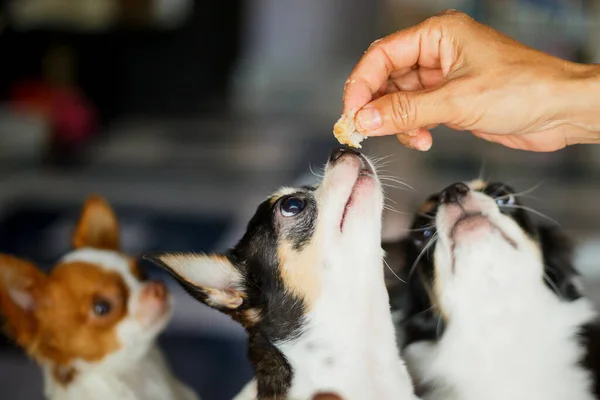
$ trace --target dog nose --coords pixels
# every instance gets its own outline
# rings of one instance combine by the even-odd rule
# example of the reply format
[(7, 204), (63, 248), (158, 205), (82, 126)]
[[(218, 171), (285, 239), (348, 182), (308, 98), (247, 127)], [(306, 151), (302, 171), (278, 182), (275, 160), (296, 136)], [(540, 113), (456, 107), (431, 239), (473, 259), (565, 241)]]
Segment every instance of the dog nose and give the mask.
[(460, 182), (451, 185), (446, 188), (441, 192), (440, 197), (440, 203), (458, 203), (462, 201), (466, 196), (469, 193), (470, 189), (466, 184)]
[(345, 148), (340, 148), (335, 150), (330, 154), (330, 159), (329, 157), (330, 162), (335, 162), (341, 158), (344, 154), (352, 154), (360, 157), (360, 153), (351, 149)]
[(143, 287), (141, 295), (143, 298), (154, 299), (161, 301), (165, 300), (167, 296), (167, 290), (166, 285), (162, 282), (157, 281), (155, 282), (149, 282)]

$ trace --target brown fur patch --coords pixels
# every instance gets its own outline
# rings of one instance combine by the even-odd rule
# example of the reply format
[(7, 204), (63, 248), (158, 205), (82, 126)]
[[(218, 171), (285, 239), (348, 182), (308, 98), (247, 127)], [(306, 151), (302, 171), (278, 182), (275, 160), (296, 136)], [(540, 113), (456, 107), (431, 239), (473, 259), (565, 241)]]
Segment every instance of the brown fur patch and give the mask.
[[(127, 314), (128, 289), (122, 277), (117, 272), (105, 270), (95, 265), (81, 262), (58, 264), (49, 276), (36, 280), (34, 286), (27, 287), (27, 291), (33, 294), (36, 306), (31, 310), (23, 311), (19, 314), (11, 313), (11, 309), (18, 308), (8, 297), (4, 289), (13, 287), (10, 282), (3, 286), (2, 303), (2, 312), (5, 316), (11, 334), (34, 358), (51, 361), (58, 366), (68, 366), (75, 358), (94, 362), (119, 349), (121, 345), (118, 339), (115, 327)], [(110, 311), (102, 316), (95, 315), (93, 311), (94, 304), (100, 300), (110, 304)], [(30, 265), (23, 267), (19, 264), (14, 266), (19, 274), (27, 278), (32, 274)]]
[(82, 214), (75, 230), (72, 241), (74, 248), (89, 247), (98, 249), (117, 250), (120, 248), (119, 239), (119, 227), (117, 218), (111, 207), (105, 200), (98, 196), (91, 196), (86, 202), (83, 208)]
[(75, 378), (77, 374), (76, 368), (69, 366), (55, 366), (52, 371), (52, 374), (55, 380), (62, 385), (65, 386), (69, 385)]
[(437, 205), (437, 201), (430, 200), (426, 200), (428, 201), (423, 202), (419, 208), (418, 211), (419, 214), (427, 214), (434, 210)]
[(31, 318), (32, 310), (25, 310), (14, 303), (8, 293), (9, 289), (23, 291), (29, 293), (34, 301), (42, 297), (41, 290), (46, 281), (46, 277), (36, 266), (29, 262), (9, 255), (0, 255), (0, 310), (5, 321), (4, 330), (9, 337), (13, 338), (17, 344), (25, 347), (34, 340), (37, 330), (38, 325), (35, 319)]
[(287, 289), (305, 301), (309, 310), (321, 291), (319, 276), (319, 269), (321, 264), (320, 253), (317, 246), (319, 245), (318, 235), (316, 233), (315, 236), (309, 245), (304, 248), (299, 252), (294, 249), (292, 244), (284, 241), (280, 243), (278, 250), (278, 257), (281, 277)]
[(474, 180), (466, 184), (473, 190), (479, 191), (483, 191), (486, 188), (487, 184), (487, 182), (483, 180), (479, 179), (475, 180)]
[(240, 317), (239, 316), (240, 322), (245, 328), (249, 329), (257, 325), (262, 319), (261, 315), (261, 311), (257, 308), (253, 308), (242, 311)]
[[(148, 278), (144, 270), (140, 267), (138, 262), (137, 261), (137, 260), (131, 258), (130, 261), (130, 270), (133, 276), (140, 281), (144, 281)], [(126, 256), (127, 258), (127, 255), (123, 255)]]

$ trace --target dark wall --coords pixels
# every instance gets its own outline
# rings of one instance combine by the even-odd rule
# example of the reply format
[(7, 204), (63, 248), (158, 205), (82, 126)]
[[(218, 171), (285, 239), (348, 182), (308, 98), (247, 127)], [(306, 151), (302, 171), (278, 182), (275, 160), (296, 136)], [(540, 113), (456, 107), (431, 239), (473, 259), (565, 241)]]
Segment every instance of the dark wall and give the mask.
[(224, 110), (229, 87), (229, 78), (239, 52), (241, 26), (243, 14), (243, 0), (224, 1), (196, 2), (194, 13), (183, 26), (174, 31), (132, 30), (123, 28), (104, 34), (80, 34), (55, 31), (33, 31), (22, 33), (7, 29), (0, 36), (0, 51), (2, 62), (0, 68), (0, 91), (5, 99), (11, 85), (18, 80), (25, 78), (39, 78), (42, 74), (42, 58), (52, 44), (68, 45), (73, 51), (76, 61), (76, 83), (100, 110), (104, 120), (122, 114), (185, 115)]

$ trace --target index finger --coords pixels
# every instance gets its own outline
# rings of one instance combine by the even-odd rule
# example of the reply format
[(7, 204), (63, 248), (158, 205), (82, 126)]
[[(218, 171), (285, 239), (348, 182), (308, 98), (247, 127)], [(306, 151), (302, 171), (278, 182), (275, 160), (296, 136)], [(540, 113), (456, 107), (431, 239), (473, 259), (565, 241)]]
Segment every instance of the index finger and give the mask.
[(421, 31), (422, 23), (388, 36), (373, 43), (359, 61), (347, 80), (343, 98), (343, 114), (358, 110), (370, 102), (377, 91), (387, 80), (393, 71), (414, 66), (418, 64), (431, 68), (439, 68), (439, 40), (441, 33), (430, 29), (425, 38)]

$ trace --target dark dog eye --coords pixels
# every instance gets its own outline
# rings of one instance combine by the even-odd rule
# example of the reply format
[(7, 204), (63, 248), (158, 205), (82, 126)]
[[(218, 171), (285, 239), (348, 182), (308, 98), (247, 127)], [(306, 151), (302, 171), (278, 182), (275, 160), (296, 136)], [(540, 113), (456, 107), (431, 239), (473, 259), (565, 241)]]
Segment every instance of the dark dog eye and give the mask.
[(94, 314), (95, 315), (99, 317), (105, 316), (106, 315), (110, 313), (112, 309), (112, 305), (106, 300), (102, 299), (99, 299), (95, 300), (92, 306), (92, 310)]
[(500, 183), (491, 183), (484, 189), (484, 193), (493, 198), (499, 206), (506, 206), (515, 204), (515, 198), (513, 194), (513, 190), (509, 187), (504, 184)]
[(501, 197), (496, 198), (496, 203), (500, 206), (504, 206), (511, 205), (515, 203), (515, 199), (513, 195), (508, 193), (500, 196)]
[(302, 199), (295, 197), (288, 197), (282, 201), (280, 206), (281, 212), (284, 217), (289, 217), (294, 216), (300, 213), (305, 207), (305, 203)]
[(421, 246), (427, 243), (433, 237), (435, 233), (435, 228), (430, 228), (432, 229), (424, 229), (415, 233), (413, 236), (414, 243), (418, 246)]

